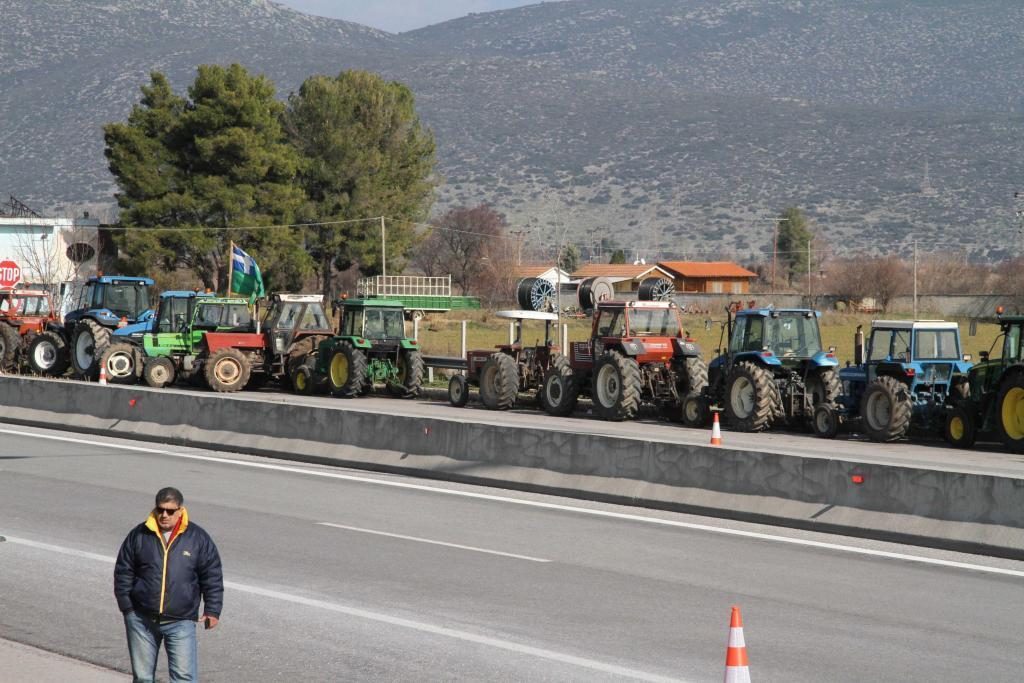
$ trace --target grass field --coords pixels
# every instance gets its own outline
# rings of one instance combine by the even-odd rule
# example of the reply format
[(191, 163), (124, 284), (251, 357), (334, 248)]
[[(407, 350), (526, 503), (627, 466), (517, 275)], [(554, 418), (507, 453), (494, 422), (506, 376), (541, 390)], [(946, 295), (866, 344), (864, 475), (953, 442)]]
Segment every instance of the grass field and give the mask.
[[(492, 311), (462, 311), (428, 316), (420, 321), (419, 334), (426, 355), (459, 356), (461, 348), (461, 320), (467, 320), (467, 349), (492, 348), (509, 340), (508, 320), (495, 317)], [(878, 316), (834, 313), (824, 313), (820, 322), (823, 347), (835, 346), (840, 365), (853, 361), (854, 336), (857, 325), (863, 325), (866, 336), (870, 331), (872, 319)], [(710, 330), (706, 328), (705, 316), (684, 316), (685, 327), (702, 348), (705, 361), (710, 361), (715, 355), (720, 343), (721, 331), (725, 318), (724, 313), (714, 317)], [(969, 320), (957, 320), (960, 324), (963, 352), (971, 354), (974, 361), (979, 360), (979, 351), (990, 349), (999, 332), (998, 326), (992, 323), (978, 323), (976, 336), (969, 336)], [(590, 336), (591, 318), (581, 319), (562, 319), (568, 324), (569, 341), (582, 341)], [(524, 325), (524, 341), (530, 345), (543, 343), (544, 323), (528, 320)], [(938, 319), (938, 316), (923, 315), (922, 318)]]

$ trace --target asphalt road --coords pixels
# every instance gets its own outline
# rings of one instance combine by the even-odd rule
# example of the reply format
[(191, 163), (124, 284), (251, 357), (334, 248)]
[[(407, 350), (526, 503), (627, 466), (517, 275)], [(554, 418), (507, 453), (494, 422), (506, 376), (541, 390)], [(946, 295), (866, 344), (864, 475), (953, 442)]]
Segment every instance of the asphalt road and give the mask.
[(222, 625), (198, 636), (204, 681), (354, 680), (569, 680), (721, 680), (730, 606), (742, 606), (752, 673), (757, 681), (1019, 681), (1024, 646), (1020, 625), (1024, 599), (1024, 563), (638, 509), (227, 454), (0, 425), (0, 558), (0, 637), (124, 671), (128, 670), (123, 628), (112, 597), (112, 561), (128, 528), (145, 517), (157, 488), (171, 484), (183, 489), (191, 517), (214, 535), (224, 559), (228, 587)]

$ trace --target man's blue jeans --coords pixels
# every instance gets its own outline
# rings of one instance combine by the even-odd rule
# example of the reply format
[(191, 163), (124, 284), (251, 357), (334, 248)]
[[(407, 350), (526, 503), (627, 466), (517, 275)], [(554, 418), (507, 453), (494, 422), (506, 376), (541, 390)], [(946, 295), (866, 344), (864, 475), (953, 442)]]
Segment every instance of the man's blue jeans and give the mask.
[(134, 683), (151, 683), (156, 680), (157, 661), (161, 642), (165, 645), (167, 656), (170, 681), (174, 683), (181, 682), (193, 682), (198, 680), (196, 622), (188, 620), (160, 623), (131, 611), (124, 615), (130, 659), (132, 666)]

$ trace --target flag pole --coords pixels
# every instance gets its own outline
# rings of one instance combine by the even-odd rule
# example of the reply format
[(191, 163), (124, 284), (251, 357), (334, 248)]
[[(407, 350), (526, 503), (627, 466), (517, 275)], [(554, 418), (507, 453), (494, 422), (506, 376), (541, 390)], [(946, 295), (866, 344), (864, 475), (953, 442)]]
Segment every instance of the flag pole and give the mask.
[(233, 264), (233, 255), (234, 245), (233, 241), (229, 241), (229, 255), (227, 263), (228, 273), (228, 277), (227, 290), (224, 296), (230, 297), (232, 290)]

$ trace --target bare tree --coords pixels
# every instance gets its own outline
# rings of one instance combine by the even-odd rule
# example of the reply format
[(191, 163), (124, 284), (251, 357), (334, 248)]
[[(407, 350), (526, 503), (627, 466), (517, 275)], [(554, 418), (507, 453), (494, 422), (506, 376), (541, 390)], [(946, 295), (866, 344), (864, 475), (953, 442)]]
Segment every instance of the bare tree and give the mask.
[(485, 203), (472, 208), (460, 207), (452, 209), (435, 221), (431, 233), (426, 239), (413, 261), (425, 274), (438, 276), (450, 273), (454, 285), (465, 295), (483, 294), (500, 279), (502, 274), (498, 269), (509, 270), (504, 265), (509, 248), (509, 241), (506, 236), (508, 226), (503, 216)]
[(857, 299), (874, 298), (880, 308), (887, 309), (894, 296), (908, 292), (912, 287), (912, 269), (906, 262), (894, 256), (877, 258), (836, 260), (831, 267), (831, 287), (836, 294)]
[(93, 258), (98, 258), (98, 230), (71, 222), (68, 226), (58, 225), (52, 232), (34, 231), (18, 233), (15, 239), (14, 248), (23, 270), (31, 273), (35, 281), (51, 289), (55, 307), (62, 311), (65, 298), (72, 296), (71, 288), (61, 292), (59, 284), (83, 280), (86, 268), (85, 264)]

